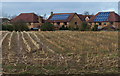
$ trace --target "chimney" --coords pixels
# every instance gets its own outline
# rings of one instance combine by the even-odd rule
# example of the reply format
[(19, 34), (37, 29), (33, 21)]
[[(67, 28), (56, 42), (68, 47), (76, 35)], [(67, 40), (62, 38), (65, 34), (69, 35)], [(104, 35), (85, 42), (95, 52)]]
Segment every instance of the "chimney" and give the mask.
[(53, 15), (53, 12), (51, 12), (51, 15)]

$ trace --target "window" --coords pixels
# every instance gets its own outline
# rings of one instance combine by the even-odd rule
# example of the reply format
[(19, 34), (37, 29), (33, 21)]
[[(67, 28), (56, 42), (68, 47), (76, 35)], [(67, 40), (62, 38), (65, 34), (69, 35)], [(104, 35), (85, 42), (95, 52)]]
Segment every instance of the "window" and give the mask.
[(67, 25), (67, 22), (64, 22), (64, 25)]
[(30, 21), (28, 24), (31, 25)]
[(104, 24), (105, 25), (106, 25), (105, 21)]
[(57, 25), (60, 25), (60, 22), (57, 22)]
[(75, 22), (75, 25), (77, 25), (77, 22)]
[(101, 25), (101, 23), (98, 24)]
[(110, 22), (111, 25), (113, 25), (113, 22)]
[(90, 25), (92, 25), (91, 21), (89, 24)]

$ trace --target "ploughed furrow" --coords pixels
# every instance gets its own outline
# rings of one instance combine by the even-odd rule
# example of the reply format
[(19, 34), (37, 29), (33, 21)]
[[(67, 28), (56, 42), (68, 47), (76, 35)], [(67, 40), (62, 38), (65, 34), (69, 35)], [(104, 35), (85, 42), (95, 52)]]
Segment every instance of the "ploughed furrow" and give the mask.
[[(104, 47), (108, 47), (109, 46), (116, 47), (117, 45), (116, 46), (117, 40), (117, 35), (115, 35), (114, 39), (110, 40), (112, 39), (105, 38), (105, 39), (101, 37), (100, 38), (98, 34), (97, 36), (97, 32), (93, 33), (93, 34), (89, 32), (85, 33), (87, 32), (74, 32), (74, 35), (72, 32), (71, 35), (69, 33), (67, 34), (68, 33), (61, 35), (64, 37), (66, 35), (71, 36), (71, 38), (74, 38), (74, 40), (79, 40), (79, 39), (83, 40), (81, 41), (85, 43), (86, 42), (91, 45), (89, 45), (90, 46), (95, 47), (93, 46), (92, 45), (93, 44), (97, 45), (96, 46), (96, 48), (97, 48), (102, 46), (103, 47), (102, 45), (104, 45)], [(83, 39), (81, 39), (83, 36), (87, 36)], [(106, 35), (105, 37), (107, 37)], [(106, 33), (107, 33), (107, 32), (106, 31)], [(58, 34), (59, 34), (59, 33), (58, 32)], [(61, 33), (60, 32), (60, 34), (61, 34)], [(70, 39), (70, 41), (71, 41), (71, 40)], [(105, 40), (107, 41), (104, 41)], [(103, 49), (104, 49), (105, 48), (103, 48)]]
[(24, 37), (24, 35), (22, 31), (21, 34), (23, 42), (25, 45), (27, 49), (26, 51), (29, 52), (31, 52), (31, 47), (30, 46)]
[(9, 64), (8, 61), (8, 57), (9, 51), (8, 46), (10, 35), (10, 33), (8, 33), (8, 34), (4, 39), (2, 43), (2, 53), (3, 61), (2, 59), (3, 63), (2, 61), (4, 67), (6, 65)]
[(0, 32), (0, 74), (2, 74), (2, 69), (3, 71), (2, 66), (3, 65), (2, 60), (6, 58), (4, 56), (4, 58), (2, 57), (6, 54), (3, 55), (3, 48), (2, 50), (3, 44), (4, 39), (5, 40), (9, 33), (7, 32), (2, 34), (2, 32)]
[(17, 52), (18, 52), (19, 55), (22, 55), (27, 53), (28, 51), (26, 50), (28, 50), (26, 46), (22, 37), (23, 37), (21, 32), (17, 32), (17, 47), (19, 47)]
[[(97, 39), (96, 38), (98, 38), (98, 39), (102, 40), (104, 39), (108, 41), (111, 41), (111, 40), (115, 39), (115, 41), (112, 42), (115, 42), (117, 39), (118, 34), (114, 33), (114, 35), (111, 36), (109, 32), (83, 32), (84, 33), (84, 35), (86, 35), (93, 38), (93, 39), (95, 39), (94, 41), (96, 40), (97, 41)], [(78, 34), (81, 34), (82, 32), (78, 32)], [(79, 37), (80, 35), (78, 35)], [(111, 31), (112, 34), (113, 34)], [(76, 35), (77, 35), (77, 34)]]
[(2, 46), (3, 40), (6, 38), (9, 33), (10, 32), (6, 33), (5, 32), (4, 36), (1, 37), (0, 44), (0, 49)]
[[(75, 34), (71, 33), (71, 35), (66, 35), (68, 34), (66, 33), (62, 33), (64, 34), (60, 33), (52, 32), (53, 33), (49, 32), (51, 33), (46, 33), (45, 35), (51, 38), (52, 38), (56, 39), (52, 41), (56, 41), (54, 42), (58, 43), (58, 45), (63, 47), (64, 48), (66, 49), (63, 51), (58, 51), (62, 53), (62, 52), (65, 53), (65, 52), (70, 53), (74, 53), (72, 52), (77, 53), (79, 53), (83, 51), (88, 51), (86, 50), (91, 49), (91, 46), (94, 46), (95, 48), (96, 45), (90, 41), (86, 39), (85, 40), (86, 36), (82, 35), (80, 36), (82, 37), (75, 39), (77, 38), (73, 36), (71, 36)], [(90, 46), (88, 45), (91, 44)], [(87, 45), (87, 49), (86, 47)]]
[(18, 39), (17, 34), (16, 32), (12, 32), (10, 36), (9, 45), (8, 59), (9, 65), (14, 64), (14, 65), (18, 63), (19, 56), (18, 55), (19, 48), (18, 45), (17, 47), (18, 43), (17, 37)]
[(64, 49), (58, 45), (54, 42), (52, 41), (48, 38), (46, 38), (43, 34), (42, 36), (42, 31), (41, 33), (37, 33), (35, 34), (39, 37), (38, 38), (42, 39), (41, 40), (44, 44), (44, 45), (50, 49), (51, 49), (57, 53), (58, 51), (62, 51)]
[(9, 32), (0, 32), (0, 40), (2, 40), (2, 39), (6, 34), (7, 33)]
[[(90, 44), (95, 43), (93, 44), (97, 44), (95, 45), (97, 49), (101, 50), (105, 49), (103, 50), (116, 50), (114, 49), (118, 47), (117, 41), (117, 37), (115, 34), (115, 38), (111, 40), (110, 40), (107, 38), (104, 39), (104, 38), (99, 37), (99, 35), (90, 35), (92, 34), (88, 35), (90, 34), (85, 34), (86, 38), (81, 40), (83, 40), (84, 43), (84, 40), (88, 40), (87, 41), (89, 44), (89, 46), (96, 48)], [(76, 34), (76, 35), (73, 36), (77, 38), (75, 38), (76, 41), (79, 37), (80, 40), (81, 36), (80, 34)], [(89, 43), (91, 40), (92, 43)], [(71, 36), (72, 36), (72, 35), (71, 34)], [(106, 36), (105, 35), (105, 37), (106, 37)], [(104, 42), (104, 40), (105, 40), (105, 41)]]
[(31, 32), (33, 33), (30, 33), (31, 38), (35, 41), (37, 41), (35, 42), (39, 45), (39, 49), (37, 50), (41, 51), (39, 50), (44, 50), (45, 52), (49, 52), (54, 53), (54, 51), (44, 44), (40, 38), (38, 38), (38, 36), (34, 33), (36, 32)]
[(41, 48), (40, 47), (40, 45), (35, 41), (33, 37), (32, 38), (29, 32), (26, 33), (25, 31), (26, 35), (27, 34), (30, 39), (37, 49)]
[(111, 31), (107, 32), (103, 31), (104, 32), (100, 31), (102, 32), (98, 32), (100, 36), (103, 35), (101, 36), (112, 37), (117, 36), (119, 32), (115, 31)]
[(31, 63), (36, 64), (40, 64), (42, 67), (44, 63), (49, 60), (53, 60), (53, 57), (56, 56), (56, 52), (55, 54), (54, 51), (46, 46), (45, 44), (40, 41), (42, 41), (41, 38), (38, 38), (38, 34), (37, 36), (34, 32), (30, 33), (29, 33), (31, 37), (34, 41), (36, 41), (37, 44), (39, 44), (39, 49), (31, 53), (32, 57), (33, 58), (31, 58), (33, 62)]
[(39, 49), (39, 45), (34, 41), (28, 33), (30, 32), (23, 32), (24, 36), (25, 39), (27, 43), (31, 49), (30, 48), (30, 52), (33, 52)]
[[(73, 44), (73, 47), (71, 43), (70, 45), (66, 43), (66, 42), (61, 40), (58, 36), (58, 34), (55, 38), (55, 36), (48, 33), (43, 33), (43, 34), (46, 38), (50, 38), (48, 39), (52, 41), (50, 42), (53, 42), (58, 46), (62, 48), (64, 50), (58, 51), (61, 52), (66, 52), (64, 51), (69, 52), (76, 50), (76, 47), (75, 49), (73, 48), (74, 46)], [(68, 45), (70, 46), (67, 46)]]
[(12, 38), (12, 36), (14, 32), (15, 31), (11, 32), (8, 45), (9, 51), (11, 48), (11, 46), (12, 42), (11, 44)]

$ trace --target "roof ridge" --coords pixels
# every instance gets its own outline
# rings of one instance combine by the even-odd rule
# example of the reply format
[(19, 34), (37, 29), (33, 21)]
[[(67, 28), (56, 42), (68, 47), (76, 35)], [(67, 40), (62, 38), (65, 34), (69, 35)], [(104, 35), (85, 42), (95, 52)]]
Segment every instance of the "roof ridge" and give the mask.
[(74, 13), (53, 13), (53, 15), (55, 15), (58, 14), (56, 15), (61, 14), (76, 14)]
[(102, 11), (104, 12), (97, 12), (100, 13), (107, 13), (105, 12), (115, 13), (115, 11), (104, 11), (106, 12)]

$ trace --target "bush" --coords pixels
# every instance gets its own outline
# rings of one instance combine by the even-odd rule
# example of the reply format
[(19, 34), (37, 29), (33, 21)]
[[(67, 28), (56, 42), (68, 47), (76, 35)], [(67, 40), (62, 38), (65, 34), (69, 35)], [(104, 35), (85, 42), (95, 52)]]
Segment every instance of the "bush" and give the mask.
[(88, 23), (84, 22), (81, 24), (81, 26), (80, 30), (83, 31), (89, 31), (90, 30), (90, 26), (86, 24)]
[(13, 23), (14, 29), (16, 31), (28, 31), (29, 29), (25, 22), (23, 21), (18, 21)]
[(69, 28), (64, 26), (64, 25), (58, 30), (68, 30)]
[(55, 29), (54, 25), (49, 23), (45, 23), (40, 27), (41, 31), (54, 31)]
[(28, 31), (29, 29), (25, 22), (21, 21), (16, 22), (12, 23), (9, 25), (2, 25), (2, 30), (9, 31)]
[(94, 25), (94, 28), (93, 26), (92, 31), (98, 31), (98, 25)]
[(2, 30), (9, 31), (13, 31), (14, 29), (13, 25), (2, 25)]

